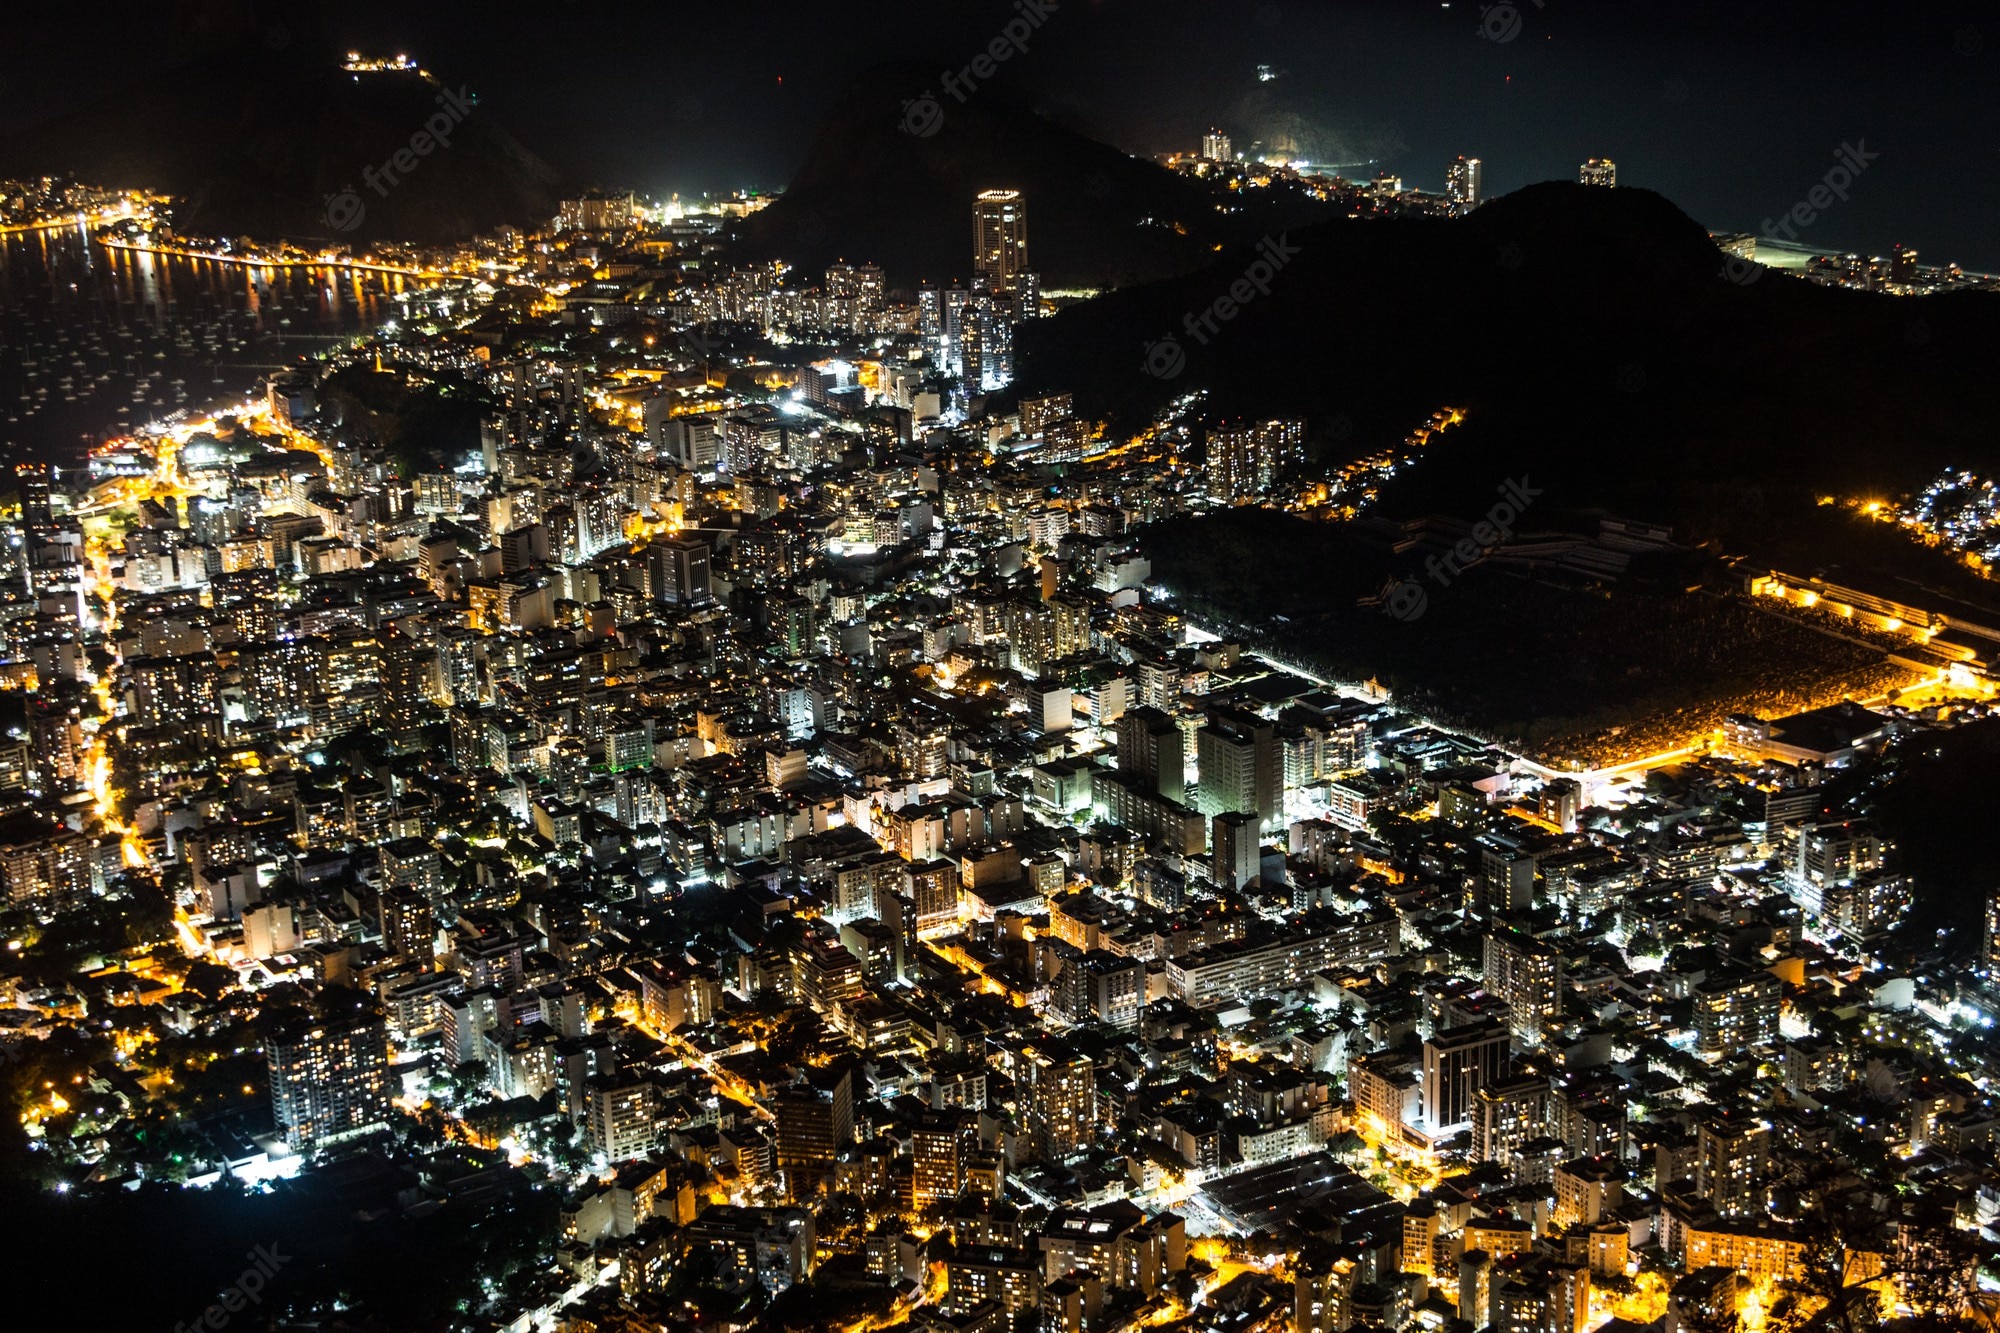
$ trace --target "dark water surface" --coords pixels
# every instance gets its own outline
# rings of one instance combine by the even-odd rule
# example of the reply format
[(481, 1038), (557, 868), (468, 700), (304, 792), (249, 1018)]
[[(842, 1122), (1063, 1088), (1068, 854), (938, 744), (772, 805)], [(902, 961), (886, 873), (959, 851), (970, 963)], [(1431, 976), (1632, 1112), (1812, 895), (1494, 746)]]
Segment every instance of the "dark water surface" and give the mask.
[(181, 410), (195, 412), (211, 401), (239, 397), (266, 375), (398, 315), (397, 295), (414, 290), (416, 280), (399, 275), (315, 266), (257, 266), (129, 251), (103, 246), (80, 227), (0, 235), (0, 466), (31, 460), (73, 465), (95, 444)]

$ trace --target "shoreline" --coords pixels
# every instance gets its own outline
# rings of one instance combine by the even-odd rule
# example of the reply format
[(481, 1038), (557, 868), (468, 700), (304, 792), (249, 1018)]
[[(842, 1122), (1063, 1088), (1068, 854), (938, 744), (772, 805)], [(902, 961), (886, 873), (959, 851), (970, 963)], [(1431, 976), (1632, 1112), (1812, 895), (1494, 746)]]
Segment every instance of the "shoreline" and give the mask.
[(254, 268), (323, 268), (382, 273), (419, 278), (441, 278), (450, 276), (446, 270), (420, 269), (350, 260), (302, 259), (255, 259), (170, 247), (137, 244), (105, 237), (92, 237), (94, 242), (110, 249)]

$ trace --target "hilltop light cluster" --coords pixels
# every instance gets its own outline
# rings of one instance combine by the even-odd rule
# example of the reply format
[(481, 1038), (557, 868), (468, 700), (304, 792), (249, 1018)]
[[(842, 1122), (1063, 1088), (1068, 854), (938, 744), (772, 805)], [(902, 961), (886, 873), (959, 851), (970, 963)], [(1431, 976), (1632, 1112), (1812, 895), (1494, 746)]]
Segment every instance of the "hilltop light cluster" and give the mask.
[(1954, 548), (1983, 568), (1989, 566), (2000, 557), (2000, 506), (1994, 482), (1965, 471), (1948, 471), (1932, 482), (1897, 517), (1923, 534)]
[[(5, 542), (4, 688), (18, 723), (0, 742), (6, 1085), (48, 1188), (103, 1194), (147, 1181), (299, 1193), (338, 1181), (341, 1216), (486, 1223), (464, 1328), (1062, 1330), (1536, 1330), (1854, 1326), (1888, 1316), (1989, 1323), (2000, 1200), (1992, 1022), (2000, 1007), (2000, 897), (1985, 905), (1976, 962), (1949, 965), (1873, 796), (1890, 766), (1990, 712), (1985, 658), (1915, 611), (1829, 584), (1762, 580), (1766, 605), (1907, 656), (1914, 688), (1783, 717), (1742, 717), (1671, 752), (1572, 773), (1428, 722), (1374, 683), (1316, 680), (1182, 608), (1152, 581), (1143, 524), (1248, 503), (1351, 518), (1398, 465), (1466, 415), (1442, 406), (1399, 446), (1314, 471), (1330, 422), (1201, 419), (1199, 393), (1137, 439), (1112, 439), (1063, 392), (1011, 397), (1016, 327), (1044, 315), (1023, 195), (998, 188), (965, 200), (971, 279), (897, 293), (872, 264), (717, 266), (715, 217), (604, 194), (567, 202), (558, 221), (427, 261), (397, 323), (271, 379), (260, 396), (120, 439), (78, 471), (23, 466)], [(1589, 541), (1479, 551), (1532, 573), (1665, 543), (1631, 524)], [(397, 1318), (313, 1294), (303, 1261), (261, 1294), (274, 1319)], [(1476, 161), (1453, 179), (1476, 202)]]

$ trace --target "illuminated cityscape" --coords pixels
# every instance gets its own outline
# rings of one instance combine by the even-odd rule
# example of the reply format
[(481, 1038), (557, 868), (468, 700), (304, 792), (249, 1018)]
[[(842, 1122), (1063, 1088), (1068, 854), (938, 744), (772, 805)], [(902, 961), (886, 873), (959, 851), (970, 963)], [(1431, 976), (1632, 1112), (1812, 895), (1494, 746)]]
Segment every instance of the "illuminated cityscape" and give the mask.
[[(0, 411), (5, 411), (0, 676), (0, 1188), (33, 1244), (108, 1253), (119, 1288), (64, 1323), (371, 1333), (716, 1333), (757, 1328), (976, 1333), (1751, 1333), (1992, 1328), (2000, 1317), (2000, 882), (1987, 841), (2000, 719), (2000, 464), (1981, 435), (1992, 281), (1973, 271), (1698, 225), (1652, 188), (1643, 152), (1521, 180), (1470, 115), (1445, 147), (1342, 162), (1240, 98), (1175, 127), (1174, 149), (1116, 150), (1010, 102), (1003, 66), (1057, 47), (1083, 16), (1028, 0), (935, 79), (843, 101), (792, 187), (682, 193), (568, 178), (532, 214), (400, 234), (424, 190), (453, 200), (505, 97), (462, 88), (445, 52), (341, 42), (306, 54), (340, 91), (405, 118), (315, 177), (314, 228), (223, 226), (213, 197), (49, 173), (0, 183)], [(1793, 402), (1767, 384), (1824, 355), (1860, 440), (1780, 441)], [(1505, 5), (1453, 20), (1478, 55), (1563, 19)], [(1742, 395), (1710, 410), (1698, 361), (1654, 324), (1744, 370)], [(1241, 73), (1266, 98), (1303, 78), (1280, 61)], [(1619, 343), (1583, 319), (1625, 312), (1648, 332)], [(1600, 466), (1657, 422), (1663, 450)], [(682, 132), (729, 118), (683, 100)]]

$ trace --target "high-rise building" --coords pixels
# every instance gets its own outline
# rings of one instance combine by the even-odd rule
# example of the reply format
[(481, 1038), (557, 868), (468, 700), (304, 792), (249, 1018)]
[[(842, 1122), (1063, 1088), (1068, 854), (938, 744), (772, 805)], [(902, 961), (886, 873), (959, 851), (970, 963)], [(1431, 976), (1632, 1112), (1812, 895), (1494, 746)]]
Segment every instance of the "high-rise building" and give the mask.
[(1421, 1094), (1421, 1107), (1426, 1129), (1432, 1134), (1471, 1122), (1478, 1090), (1499, 1081), (1506, 1072), (1511, 1040), (1506, 1026), (1489, 1021), (1469, 1024), (1435, 1034), (1424, 1043)]
[(654, 1083), (633, 1075), (594, 1075), (589, 1078), (583, 1094), (583, 1118), (586, 1140), (593, 1151), (616, 1163), (652, 1152), (657, 1142), (656, 1124), (658, 1094)]
[(1163, 710), (1148, 705), (1128, 710), (1116, 723), (1119, 769), (1151, 779), (1158, 795), (1177, 802), (1184, 800), (1186, 787), (1184, 734), (1176, 721)]
[(1197, 732), (1200, 812), (1207, 817), (1239, 811), (1257, 813), (1267, 826), (1279, 817), (1282, 794), (1283, 758), (1274, 723), (1255, 714), (1228, 706), (1213, 709), (1208, 723)]
[(1697, 987), (1694, 998), (1694, 1023), (1697, 1055), (1714, 1059), (1776, 1042), (1784, 985), (1769, 971), (1753, 970), (1737, 974), (1712, 975)]
[(913, 1161), (913, 1198), (916, 1209), (922, 1210), (957, 1198), (964, 1185), (965, 1167), (979, 1146), (976, 1117), (960, 1112), (936, 1112), (924, 1116), (911, 1130), (911, 1153)]
[(909, 870), (916, 929), (919, 935), (937, 934), (956, 928), (960, 919), (962, 887), (958, 865), (938, 857), (913, 862)]
[(1485, 936), (1482, 981), (1486, 989), (1509, 1004), (1511, 1028), (1526, 1043), (1538, 1045), (1549, 1025), (1560, 1015), (1564, 982), (1564, 960), (1561, 951), (1530, 934), (1504, 926)]
[(1241, 889), (1260, 879), (1262, 854), (1261, 821), (1254, 812), (1229, 812), (1214, 816), (1211, 822), (1211, 877), (1226, 889)]
[(1480, 887), (1482, 899), (1481, 905), (1488, 916), (1505, 918), (1532, 910), (1539, 861), (1533, 851), (1514, 838), (1498, 833), (1484, 833), (1475, 840), (1481, 859)]
[(696, 605), (712, 600), (710, 569), (711, 550), (707, 542), (695, 537), (677, 536), (654, 543), (649, 552), (655, 600), (668, 605)]
[(411, 959), (428, 968), (434, 963), (436, 931), (434, 910), (429, 899), (415, 888), (392, 886), (384, 889), (379, 898), (379, 912), (385, 943), (392, 952)]
[(1790, 876), (1793, 899), (1814, 918), (1825, 916), (1830, 890), (1852, 885), (1883, 868), (1888, 846), (1878, 832), (1866, 822), (1845, 821), (1835, 824), (1817, 825), (1801, 830), (1796, 858)]
[(32, 526), (47, 526), (53, 522), (51, 495), (51, 468), (46, 463), (28, 463), (15, 466), (15, 470), (23, 523)]
[(1288, 933), (1257, 932), (1241, 940), (1199, 948), (1168, 961), (1166, 975), (1169, 992), (1195, 1008), (1212, 1008), (1248, 997), (1308, 986), (1313, 975), (1324, 970), (1363, 965), (1396, 955), (1399, 949), (1399, 929), (1395, 915), (1387, 910), (1349, 917), (1335, 914), (1314, 914), (1299, 918), (1298, 930)]
[(381, 684), (383, 692), (382, 721), (392, 728), (402, 730), (413, 729), (434, 720), (445, 688), (439, 655), (436, 648), (399, 633), (386, 635), (381, 646)]
[(1212, 127), (1203, 137), (1202, 142), (1201, 156), (1205, 159), (1218, 162), (1229, 162), (1234, 161), (1233, 145), (1230, 136)]
[(1611, 159), (1590, 158), (1579, 167), (1579, 183), (1589, 186), (1615, 187), (1617, 183), (1615, 163)]
[(1159, 794), (1150, 779), (1124, 771), (1098, 771), (1093, 778), (1093, 806), (1099, 816), (1115, 827), (1130, 830), (1149, 843), (1159, 843), (1182, 855), (1200, 854), (1207, 840), (1207, 825), (1200, 815), (1173, 798)]
[(387, 1028), (379, 1015), (363, 1015), (321, 1022), (306, 1016), (284, 1023), (268, 1036), (265, 1045), (275, 1120), (289, 1147), (310, 1149), (385, 1122), (389, 1117)]
[(1094, 1023), (1125, 1030), (1136, 1029), (1146, 995), (1145, 965), (1141, 960), (1103, 950), (1093, 950), (1066, 963), (1057, 979), (1055, 1002), (1058, 1010), (1073, 1023)]
[(838, 1153), (854, 1141), (854, 1106), (852, 1069), (842, 1066), (824, 1070), (814, 1070), (807, 1081), (783, 1090), (776, 1099), (777, 1155), (787, 1194), (793, 1198), (809, 1197), (820, 1182), (832, 1179)]
[(755, 1280), (769, 1297), (811, 1277), (817, 1264), (816, 1230), (811, 1212), (795, 1208), (759, 1208), (724, 1203), (707, 1206), (687, 1229), (688, 1238), (705, 1254), (711, 1256), (724, 1282), (746, 1285)]
[(1481, 201), (1481, 182), (1482, 164), (1480, 159), (1459, 156), (1448, 167), (1446, 193), (1455, 211), (1463, 213), (1476, 208)]
[(1555, 1206), (1551, 1216), (1551, 1229), (1560, 1233), (1578, 1225), (1594, 1225), (1603, 1220), (1607, 1209), (1616, 1208), (1622, 1197), (1623, 1172), (1614, 1159), (1595, 1156), (1566, 1161), (1555, 1168), (1553, 1179)]
[(92, 889), (86, 838), (72, 829), (26, 810), (0, 820), (0, 900), (13, 907), (32, 906), (41, 911), (72, 906), (86, 898)]
[(607, 232), (620, 230), (631, 225), (637, 215), (637, 200), (631, 193), (593, 192), (580, 198), (563, 200), (559, 208), (558, 221), (560, 229), (585, 232)]
[(1060, 1041), (1047, 1041), (1022, 1051), (1022, 1068), (1027, 1089), (1029, 1139), (1036, 1153), (1045, 1159), (1058, 1160), (1080, 1149), (1090, 1138), (1096, 1110), (1095, 1066), (1081, 1052)]
[(1210, 433), (1207, 448), (1207, 469), (1209, 497), (1219, 503), (1234, 503), (1251, 498), (1270, 489), (1286, 469), (1304, 460), (1305, 423), (1300, 420), (1274, 420), (1222, 427)]
[(1698, 1127), (1695, 1184), (1697, 1194), (1726, 1216), (1748, 1216), (1762, 1211), (1758, 1191), (1769, 1158), (1770, 1130), (1764, 1122), (1745, 1115), (1719, 1114), (1702, 1121)]
[(997, 1310), (999, 1318), (977, 1327), (1018, 1330), (1042, 1327), (1043, 1259), (1027, 1249), (984, 1245), (961, 1245), (954, 1247), (946, 1264), (946, 1293), (942, 1308), (950, 1315), (963, 1315), (985, 1305)]
[(1019, 408), (1022, 434), (1041, 438), (1052, 426), (1071, 419), (1074, 411), (1073, 394), (1062, 392), (1023, 399)]
[(1985, 936), (1983, 952), (1984, 965), (1990, 977), (2000, 977), (2000, 889), (1996, 889), (1989, 895), (1985, 920)]
[(956, 363), (960, 376), (972, 384), (987, 388), (999, 387), (1011, 380), (1013, 361), (1013, 323), (1020, 314), (1015, 302), (1005, 294), (995, 297), (981, 292), (970, 299), (960, 310), (957, 322)]
[(1898, 242), (1892, 250), (1890, 272), (1891, 280), (1898, 283), (1910, 283), (1915, 281), (1917, 276), (1918, 254), (1916, 250)]
[(1511, 1168), (1525, 1145), (1548, 1134), (1550, 1080), (1540, 1075), (1524, 1075), (1487, 1083), (1475, 1092), (1472, 1117), (1473, 1159), (1479, 1162), (1492, 1162)]
[(885, 282), (882, 270), (876, 265), (854, 265), (843, 262), (829, 267), (825, 273), (825, 289), (829, 300), (842, 303), (840, 322), (857, 329), (865, 327), (878, 315), (883, 301)]
[[(722, 457), (724, 442), (715, 416), (673, 417), (666, 414), (671, 405), (666, 398), (649, 400), (647, 407), (647, 432), (654, 449), (663, 457), (671, 460), (684, 468), (699, 472), (714, 471)], [(655, 409), (654, 402), (664, 405)]]
[(995, 190), (981, 191), (976, 200), (974, 273), (988, 292), (1011, 292), (1015, 290), (1028, 269), (1028, 236), (1025, 198), (1018, 190)]

